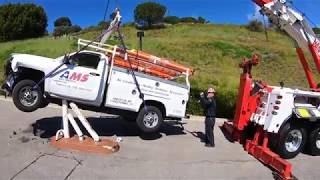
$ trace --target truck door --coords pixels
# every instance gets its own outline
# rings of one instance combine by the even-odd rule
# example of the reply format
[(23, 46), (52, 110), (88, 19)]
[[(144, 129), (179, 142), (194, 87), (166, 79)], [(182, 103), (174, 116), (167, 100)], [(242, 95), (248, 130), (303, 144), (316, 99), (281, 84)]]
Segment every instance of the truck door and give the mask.
[(73, 99), (87, 101), (97, 101), (100, 96), (98, 95), (102, 90), (103, 86), (101, 86), (106, 66), (106, 60), (98, 54), (87, 52), (82, 52), (75, 56), (71, 56), (70, 65), (65, 65), (59, 69), (55, 75), (49, 78), (49, 92), (52, 94), (68, 98), (69, 99)]

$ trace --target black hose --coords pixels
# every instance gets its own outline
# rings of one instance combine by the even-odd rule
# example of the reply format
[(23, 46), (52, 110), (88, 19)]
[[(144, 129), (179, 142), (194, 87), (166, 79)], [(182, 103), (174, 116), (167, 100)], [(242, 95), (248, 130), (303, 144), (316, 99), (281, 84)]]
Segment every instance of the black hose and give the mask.
[[(145, 100), (144, 99), (144, 95), (141, 90), (140, 87), (140, 86), (137, 80), (136, 76), (132, 67), (132, 64), (130, 58), (127, 58), (129, 65), (130, 69), (129, 70), (134, 80), (134, 82), (136, 86), (139, 93), (139, 97), (143, 102), (145, 111), (147, 111), (146, 106)], [(121, 44), (123, 47), (124, 53), (127, 54), (127, 48), (124, 42), (120, 28), (120, 24), (119, 22), (117, 30)]]

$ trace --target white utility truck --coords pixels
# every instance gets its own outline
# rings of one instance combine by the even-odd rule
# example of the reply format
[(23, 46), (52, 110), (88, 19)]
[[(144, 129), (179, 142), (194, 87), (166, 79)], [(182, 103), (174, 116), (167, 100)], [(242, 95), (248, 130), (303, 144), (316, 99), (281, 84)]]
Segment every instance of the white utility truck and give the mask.
[[(164, 70), (170, 66), (170, 61), (166, 60), (164, 64), (160, 57), (150, 56), (149, 62), (141, 60), (138, 66), (137, 58), (133, 59), (130, 65), (131, 70), (124, 65), (131, 59), (126, 59), (129, 55), (120, 48), (104, 44), (78, 39), (79, 48), (86, 45), (90, 50), (80, 51), (54, 59), (32, 55), (24, 54), (12, 54), (6, 64), (6, 73), (7, 79), (2, 87), (4, 89), (12, 95), (15, 106), (20, 110), (26, 112), (31, 112), (46, 105), (56, 99), (63, 99), (77, 103), (80, 107), (94, 111), (105, 112), (120, 115), (128, 120), (136, 120), (138, 127), (145, 132), (154, 132), (158, 130), (165, 118), (180, 119), (185, 116), (187, 103), (189, 96), (190, 85), (188, 79), (191, 71), (187, 68), (185, 72), (178, 72), (174, 69)], [(175, 76), (158, 76), (153, 73), (164, 74), (176, 71)], [(37, 84), (42, 79), (43, 83)], [(155, 71), (159, 69), (163, 71)]]

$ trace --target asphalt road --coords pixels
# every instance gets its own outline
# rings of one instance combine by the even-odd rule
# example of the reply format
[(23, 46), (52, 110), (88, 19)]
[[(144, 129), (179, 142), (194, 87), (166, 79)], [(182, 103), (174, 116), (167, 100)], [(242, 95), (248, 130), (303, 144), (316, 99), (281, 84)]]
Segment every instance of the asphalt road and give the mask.
[[(0, 179), (98, 179), (273, 179), (272, 171), (266, 167), (245, 152), (239, 144), (230, 142), (226, 140), (218, 126), (222, 124), (223, 120), (219, 119), (215, 128), (216, 148), (206, 148), (195, 134), (200, 135), (204, 128), (203, 123), (199, 118), (183, 121), (182, 125), (171, 122), (166, 124), (161, 128), (161, 132), (152, 136), (141, 135), (135, 124), (126, 122), (118, 118), (110, 117), (101, 113), (85, 112), (91, 124), (100, 136), (105, 137), (116, 135), (123, 138), (119, 152), (109, 155), (98, 155), (79, 152), (73, 152), (57, 149), (51, 146), (49, 140), (61, 126), (61, 112), (59, 108), (49, 107), (30, 113), (23, 113), (16, 109), (11, 101), (0, 99), (0, 174)], [(319, 167), (320, 157), (313, 157), (301, 153), (296, 159), (290, 161), (294, 166), (294, 175), (300, 179), (319, 179), (320, 175)]]

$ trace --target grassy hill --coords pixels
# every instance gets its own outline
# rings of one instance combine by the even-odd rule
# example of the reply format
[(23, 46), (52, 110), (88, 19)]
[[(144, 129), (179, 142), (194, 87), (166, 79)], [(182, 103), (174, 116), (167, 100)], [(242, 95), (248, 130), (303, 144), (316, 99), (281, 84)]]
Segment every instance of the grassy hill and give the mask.
[[(244, 57), (250, 57), (254, 52), (262, 55), (263, 59), (259, 66), (254, 68), (253, 75), (255, 79), (261, 79), (266, 81), (273, 85), (277, 85), (281, 81), (285, 82), (286, 86), (293, 87), (308, 87), (304, 74), (298, 59), (292, 42), (289, 38), (282, 34), (277, 32), (269, 32), (269, 41), (266, 41), (264, 33), (251, 32), (242, 26), (234, 25), (191, 25), (181, 24), (158, 30), (150, 30), (145, 32), (144, 45), (144, 50), (158, 56), (170, 58), (180, 63), (193, 67), (195, 74), (191, 79), (192, 91), (188, 111), (196, 115), (202, 112), (197, 101), (198, 94), (202, 89), (204, 92), (209, 85), (213, 85), (217, 89), (219, 116), (232, 117), (237, 91), (241, 70), (238, 65)], [(27, 53), (51, 57), (57, 57), (69, 52), (75, 51), (77, 47), (77, 38), (92, 39), (101, 32), (100, 30), (83, 32), (78, 34), (74, 37), (69, 37), (56, 39), (49, 37), (19, 41), (0, 43), (0, 65), (3, 65), (5, 59), (12, 53)], [(126, 44), (131, 48), (138, 48), (138, 40), (136, 36), (136, 28), (127, 26), (123, 28)], [(4, 80), (1, 75), (0, 80)], [(2, 68), (0, 72), (4, 72)]]

